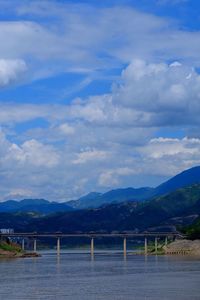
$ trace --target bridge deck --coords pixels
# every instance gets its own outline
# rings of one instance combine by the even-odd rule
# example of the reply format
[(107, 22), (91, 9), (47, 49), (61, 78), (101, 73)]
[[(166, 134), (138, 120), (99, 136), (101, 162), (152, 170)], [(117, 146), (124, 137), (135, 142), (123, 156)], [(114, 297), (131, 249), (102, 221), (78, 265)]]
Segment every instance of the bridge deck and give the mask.
[(89, 238), (98, 238), (108, 237), (106, 238), (113, 237), (129, 238), (140, 237), (167, 237), (167, 236), (184, 238), (186, 236), (185, 235), (178, 232), (158, 232), (138, 233), (69, 233), (48, 233), (38, 233), (34, 232), (30, 233), (22, 232), (24, 233), (0, 233), (1, 238), (2, 237), (15, 237), (40, 238), (45, 237), (58, 238), (64, 238), (77, 237), (82, 238), (80, 237)]

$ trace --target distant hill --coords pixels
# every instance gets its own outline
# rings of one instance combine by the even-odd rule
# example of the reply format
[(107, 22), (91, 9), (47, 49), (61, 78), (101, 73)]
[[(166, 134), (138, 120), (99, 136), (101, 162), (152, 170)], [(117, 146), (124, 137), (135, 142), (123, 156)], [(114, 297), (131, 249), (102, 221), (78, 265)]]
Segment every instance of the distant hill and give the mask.
[(68, 205), (72, 207), (77, 209), (94, 208), (113, 203), (118, 203), (126, 201), (141, 201), (146, 200), (151, 198), (169, 193), (183, 187), (185, 187), (195, 183), (200, 183), (200, 166), (198, 166), (187, 170), (179, 174), (167, 181), (155, 188), (144, 187), (135, 189), (136, 188), (128, 188), (118, 189), (112, 190), (103, 194), (97, 193), (91, 193), (77, 200), (71, 201), (68, 202)]
[(140, 188), (136, 189), (129, 187), (131, 188), (118, 189), (112, 190), (103, 194), (97, 193), (91, 193), (85, 196), (80, 198), (80, 199), (67, 202), (68, 205), (74, 208), (79, 209), (94, 208), (113, 203), (117, 203), (131, 200), (134, 201), (139, 201), (144, 200), (154, 195), (154, 189), (150, 188)]
[(67, 204), (65, 203), (50, 202), (46, 200), (42, 199), (25, 199), (20, 201), (10, 200), (0, 203), (0, 212), (27, 212), (33, 212), (41, 214), (48, 214), (56, 212), (73, 210), (74, 209)]
[(84, 210), (79, 210), (66, 212), (62, 212), (42, 217), (30, 218), (30, 215), (16, 214), (0, 214), (0, 226), (2, 226), (2, 219), (4, 219), (5, 225), (9, 224), (9, 227), (13, 227), (17, 230), (22, 230), (24, 225), (28, 231), (47, 232), (52, 232), (59, 231), (64, 233), (81, 232), (90, 232), (95, 231), (102, 232), (125, 231), (172, 231), (194, 223), (200, 216), (200, 184), (196, 184), (188, 187), (179, 189), (169, 194), (144, 202), (135, 202), (133, 201), (107, 205), (103, 207)]
[(83, 209), (89, 207), (91, 207), (93, 204), (98, 202), (98, 198), (101, 198), (102, 194), (100, 193), (94, 192), (92, 192), (82, 197), (77, 200), (72, 200), (67, 202), (68, 205), (76, 209)]

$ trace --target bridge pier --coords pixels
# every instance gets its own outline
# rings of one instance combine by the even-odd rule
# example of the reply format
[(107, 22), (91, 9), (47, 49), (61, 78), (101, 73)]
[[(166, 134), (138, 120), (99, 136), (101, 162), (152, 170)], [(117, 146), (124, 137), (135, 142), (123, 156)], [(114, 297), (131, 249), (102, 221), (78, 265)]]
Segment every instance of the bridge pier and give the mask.
[(165, 240), (165, 246), (167, 246), (168, 242), (168, 237), (166, 235)]
[(37, 241), (35, 237), (34, 241), (34, 245), (33, 248), (34, 252), (37, 252)]
[(126, 238), (124, 238), (123, 243), (123, 252), (125, 258), (127, 254), (127, 243)]
[(58, 236), (57, 241), (57, 256), (60, 256), (60, 238)]
[(158, 251), (158, 240), (156, 236), (155, 238), (155, 251), (156, 255)]
[(94, 256), (94, 238), (92, 236), (91, 241), (91, 256)]
[(25, 248), (25, 241), (26, 240), (22, 239), (22, 249), (24, 252)]
[(148, 253), (148, 242), (146, 236), (145, 239), (145, 243), (144, 241), (145, 246), (144, 244), (144, 250), (146, 256)]

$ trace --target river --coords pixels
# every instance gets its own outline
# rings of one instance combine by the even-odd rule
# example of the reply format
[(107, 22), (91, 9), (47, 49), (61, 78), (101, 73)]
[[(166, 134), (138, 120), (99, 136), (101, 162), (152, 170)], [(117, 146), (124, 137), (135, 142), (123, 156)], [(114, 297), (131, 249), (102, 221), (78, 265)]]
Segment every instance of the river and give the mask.
[(148, 256), (148, 257), (133, 255), (129, 254), (125, 260), (121, 253), (109, 252), (97, 252), (92, 260), (88, 253), (76, 251), (65, 251), (58, 259), (54, 252), (43, 252), (42, 257), (38, 258), (14, 259), (0, 260), (0, 300), (32, 300), (42, 299), (77, 300), (150, 300), (200, 300), (200, 259), (184, 257)]

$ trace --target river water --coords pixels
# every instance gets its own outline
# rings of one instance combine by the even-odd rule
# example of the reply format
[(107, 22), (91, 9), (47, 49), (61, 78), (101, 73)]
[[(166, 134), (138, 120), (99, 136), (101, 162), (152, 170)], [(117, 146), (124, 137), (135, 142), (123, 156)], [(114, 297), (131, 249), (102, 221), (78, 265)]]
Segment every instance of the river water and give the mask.
[(148, 257), (133, 255), (129, 254), (125, 260), (121, 253), (107, 252), (108, 253), (98, 252), (92, 260), (88, 253), (74, 251), (68, 252), (61, 253), (59, 259), (54, 253), (48, 252), (44, 252), (40, 258), (35, 258), (0, 260), (0, 300), (13, 300), (17, 299), (22, 300), (36, 299), (83, 300), (138, 300), (142, 299), (161, 300), (200, 300), (200, 259), (183, 257), (148, 256)]

